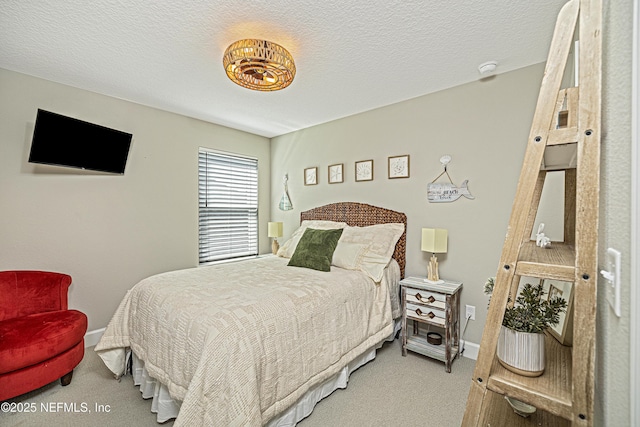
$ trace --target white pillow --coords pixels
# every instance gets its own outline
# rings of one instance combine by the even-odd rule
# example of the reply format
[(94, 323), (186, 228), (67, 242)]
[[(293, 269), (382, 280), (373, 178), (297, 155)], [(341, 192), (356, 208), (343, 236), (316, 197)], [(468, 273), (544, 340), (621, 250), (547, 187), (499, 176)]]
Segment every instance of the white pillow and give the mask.
[(279, 249), (277, 253), (278, 256), (287, 258), (291, 258), (306, 228), (310, 228), (322, 230), (345, 228), (347, 224), (343, 222), (339, 222), (318, 220), (304, 220), (299, 228), (295, 230), (290, 239), (285, 242)]
[(333, 255), (332, 261), (332, 265), (342, 268), (352, 270), (360, 269), (362, 262), (362, 257), (365, 251), (368, 247), (369, 244), (345, 242), (339, 240)]
[(395, 245), (404, 232), (404, 224), (400, 223), (390, 223), (386, 224), (379, 224), (366, 227), (345, 227), (337, 246), (336, 252), (342, 243), (361, 243), (368, 244), (360, 258), (360, 262), (357, 268), (371, 277), (374, 281), (379, 282), (383, 276), (384, 269), (388, 264), (391, 259), (395, 249)]

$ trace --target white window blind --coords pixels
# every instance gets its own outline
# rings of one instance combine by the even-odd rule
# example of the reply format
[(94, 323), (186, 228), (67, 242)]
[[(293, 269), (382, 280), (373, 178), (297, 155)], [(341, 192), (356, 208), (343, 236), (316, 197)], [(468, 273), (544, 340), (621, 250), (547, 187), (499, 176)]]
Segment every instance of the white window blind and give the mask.
[(258, 161), (255, 159), (200, 149), (199, 156), (199, 264), (220, 260), (253, 255), (258, 254)]

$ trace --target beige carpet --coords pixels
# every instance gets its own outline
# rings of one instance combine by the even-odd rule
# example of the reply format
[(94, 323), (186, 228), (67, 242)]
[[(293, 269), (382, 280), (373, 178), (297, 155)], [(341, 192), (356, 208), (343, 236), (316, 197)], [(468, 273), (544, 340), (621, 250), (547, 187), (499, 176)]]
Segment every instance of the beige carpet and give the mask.
[[(297, 425), (301, 427), (354, 426), (460, 426), (475, 362), (466, 358), (460, 358), (455, 361), (450, 374), (445, 373), (443, 363), (409, 352), (408, 357), (401, 357), (399, 340), (384, 345), (378, 352), (376, 359), (359, 369), (351, 375), (347, 389), (336, 391), (317, 405), (313, 413)], [(116, 381), (91, 348), (88, 348), (82, 361), (75, 371), (72, 383), (64, 388), (57, 382), (9, 401), (15, 409), (23, 412), (0, 412), (0, 425), (33, 427), (46, 426), (158, 426), (155, 415), (150, 412), (152, 401), (142, 399), (139, 389), (134, 387), (131, 376), (124, 377), (120, 383)], [(174, 423), (170, 421), (160, 425), (170, 427)]]

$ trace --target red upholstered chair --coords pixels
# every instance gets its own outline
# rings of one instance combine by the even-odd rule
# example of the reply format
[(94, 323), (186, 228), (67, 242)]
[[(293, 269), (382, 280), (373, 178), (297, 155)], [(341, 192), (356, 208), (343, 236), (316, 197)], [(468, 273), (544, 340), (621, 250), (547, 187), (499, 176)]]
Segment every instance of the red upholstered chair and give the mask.
[(67, 292), (72, 277), (60, 273), (36, 271), (1, 271), (0, 276), (0, 401), (14, 397), (39, 388), (60, 378), (63, 386), (70, 383), (74, 369), (82, 359), (84, 354), (84, 335), (87, 329), (87, 316), (76, 310), (68, 310)]

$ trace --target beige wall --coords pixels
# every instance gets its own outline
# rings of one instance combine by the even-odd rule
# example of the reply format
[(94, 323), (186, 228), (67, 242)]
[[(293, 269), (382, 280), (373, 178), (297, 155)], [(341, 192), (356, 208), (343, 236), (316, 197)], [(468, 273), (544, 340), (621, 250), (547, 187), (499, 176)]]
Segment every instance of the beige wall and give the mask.
[[(126, 291), (142, 278), (155, 273), (195, 266), (198, 262), (197, 211), (197, 155), (199, 146), (243, 154), (259, 158), (260, 218), (269, 216), (270, 146), (268, 139), (193, 119), (0, 69), (0, 269), (39, 269), (66, 272), (74, 278), (70, 293), (70, 306), (88, 313), (90, 330), (105, 327)], [(133, 133), (133, 141), (124, 175), (94, 174), (71, 169), (32, 165), (27, 162), (37, 107)], [(261, 251), (266, 253), (270, 248), (265, 228), (261, 230)]]
[[(449, 247), (447, 255), (439, 255), (441, 277), (463, 281), (462, 308), (467, 304), (476, 305), (476, 320), (469, 323), (465, 338), (479, 344), (486, 316), (487, 298), (482, 291), (486, 278), (495, 275), (510, 213), (544, 66), (539, 64), (482, 81), (475, 82), (303, 130), (272, 139), (272, 200), (271, 219), (285, 221), (285, 240), (299, 223), (299, 211), (337, 201), (359, 201), (404, 212), (408, 215), (407, 275), (425, 275), (429, 255), (420, 251), (421, 227), (445, 228), (449, 230)], [(444, 153), (453, 156), (448, 171), (455, 184), (460, 185), (465, 179), (476, 200), (460, 199), (451, 203), (428, 203), (426, 195), (427, 185), (443, 171), (439, 159)], [(410, 179), (387, 179), (387, 156), (410, 154)], [(354, 182), (354, 161), (373, 159), (375, 168), (373, 182)], [(294, 207), (293, 211), (283, 212), (278, 210), (277, 203), (282, 193), (282, 177), (286, 172), (289, 176), (289, 191)], [(336, 163), (345, 163), (345, 183), (327, 184), (327, 167)], [(319, 185), (303, 186), (303, 168), (319, 167)]]

